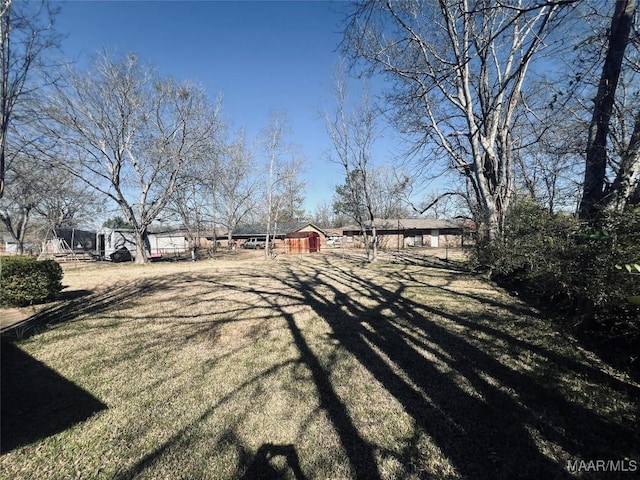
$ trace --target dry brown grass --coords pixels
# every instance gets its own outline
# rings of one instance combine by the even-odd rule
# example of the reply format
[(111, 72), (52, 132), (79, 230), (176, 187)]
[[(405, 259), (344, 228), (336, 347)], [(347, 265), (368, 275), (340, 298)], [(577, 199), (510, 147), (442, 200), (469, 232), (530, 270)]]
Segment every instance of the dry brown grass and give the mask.
[[(268, 263), (252, 252), (228, 260), (179, 263), (65, 266), (66, 299), (46, 308), (32, 319), (38, 328), (22, 332), (18, 353), (3, 361), (3, 375), (17, 357), (25, 370), (9, 379), (22, 393), (47, 370), (49, 376), (41, 395), (67, 382), (79, 389), (81, 419), (50, 403), (65, 402), (64, 396), (42, 400), (61, 426), (54, 431), (39, 432), (40, 418), (19, 432), (20, 421), (28, 422), (34, 412), (16, 408), (14, 427), (16, 436), (0, 459), (1, 478), (182, 478), (186, 479), (265, 478), (554, 478), (566, 476), (566, 460), (638, 458), (638, 386), (556, 331), (532, 310), (488, 284), (437, 259), (415, 255), (389, 258), (378, 265), (365, 265), (355, 254), (337, 252), (305, 257), (280, 256)], [(3, 377), (3, 421), (13, 396)]]

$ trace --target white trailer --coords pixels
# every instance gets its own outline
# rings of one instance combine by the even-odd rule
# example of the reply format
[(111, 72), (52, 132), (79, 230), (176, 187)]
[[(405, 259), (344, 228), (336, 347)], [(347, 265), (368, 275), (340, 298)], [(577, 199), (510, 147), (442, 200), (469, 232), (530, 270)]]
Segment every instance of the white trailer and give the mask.
[[(98, 257), (102, 260), (114, 260), (113, 256), (115, 252), (120, 251), (125, 248), (129, 251), (131, 258), (135, 259), (136, 253), (136, 244), (134, 231), (130, 229), (107, 228), (103, 228), (96, 233), (96, 246)], [(146, 250), (148, 255), (148, 247)]]
[[(102, 228), (96, 235), (96, 245), (99, 258), (105, 260), (114, 260), (113, 255), (115, 252), (120, 251), (124, 248), (128, 250), (132, 258), (135, 259), (136, 253), (136, 244), (134, 231), (130, 229), (122, 229)], [(158, 259), (164, 257), (175, 257), (189, 251), (188, 241), (183, 232), (165, 232), (163, 233), (149, 233), (145, 247), (147, 258), (152, 259)]]

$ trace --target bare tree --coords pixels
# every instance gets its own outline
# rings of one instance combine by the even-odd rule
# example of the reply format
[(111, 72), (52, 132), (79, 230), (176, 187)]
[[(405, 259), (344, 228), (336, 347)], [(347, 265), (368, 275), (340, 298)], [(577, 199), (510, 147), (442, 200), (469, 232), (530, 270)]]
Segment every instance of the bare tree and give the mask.
[(247, 144), (245, 132), (242, 130), (236, 134), (236, 138), (225, 146), (221, 154), (218, 173), (214, 191), (215, 201), (214, 209), (217, 221), (227, 229), (228, 242), (231, 243), (233, 233), (252, 211), (258, 201), (257, 196), (259, 184), (258, 179), (255, 174), (255, 165), (253, 156)]
[(271, 112), (268, 125), (264, 134), (265, 138), (265, 151), (268, 159), (267, 164), (266, 205), (267, 218), (266, 225), (265, 258), (271, 258), (271, 236), (273, 224), (273, 216), (275, 212), (274, 205), (275, 196), (274, 187), (276, 182), (277, 168), (277, 163), (283, 153), (283, 137), (285, 133), (286, 125), (286, 114), (279, 112)]
[[(196, 259), (196, 249), (201, 246), (201, 236), (207, 232), (207, 225), (210, 225), (215, 245), (217, 242), (215, 224), (215, 186), (220, 173), (219, 165), (221, 152), (223, 148), (221, 138), (224, 132), (224, 126), (221, 121), (217, 121), (211, 135), (203, 145), (200, 155), (192, 157), (189, 163), (185, 165), (180, 175), (173, 195), (166, 209), (167, 215), (177, 220), (182, 226), (185, 232), (192, 250), (193, 259)], [(212, 113), (215, 118), (219, 118), (222, 107), (222, 99), (220, 96)]]
[(337, 227), (342, 225), (340, 220), (334, 212), (332, 202), (324, 201), (315, 206), (314, 210), (308, 215), (308, 219), (313, 223), (321, 227)]
[(416, 145), (430, 155), (434, 170), (444, 169), (437, 159), (447, 158), (449, 170), (465, 175), (472, 190), (488, 240), (498, 238), (502, 230), (504, 218), (514, 190), (513, 153), (516, 144), (513, 133), (517, 110), (521, 105), (521, 91), (530, 66), (547, 44), (550, 33), (559, 21), (562, 8), (575, 2), (568, 0), (532, 2), (516, 0), (507, 3), (487, 0), (452, 0), (413, 2), (388, 2), (364, 1), (359, 3), (351, 17), (345, 38), (346, 51), (353, 56), (367, 61), (373, 71), (390, 75), (397, 87), (388, 96), (397, 113), (396, 124), (405, 132), (412, 135)]
[[(609, 134), (611, 141), (611, 148), (607, 148), (608, 156), (608, 165), (603, 198), (604, 207), (620, 212), (638, 203), (640, 195), (640, 91), (637, 86), (640, 81), (640, 35), (636, 32), (630, 39), (618, 85)], [(638, 11), (636, 6), (636, 16)]]
[(201, 234), (206, 233), (205, 218), (211, 203), (207, 186), (202, 184), (199, 178), (189, 176), (188, 181), (182, 182), (175, 191), (166, 208), (167, 215), (171, 218), (175, 218), (183, 228), (187, 238), (195, 260), (195, 249), (200, 247)]
[(574, 107), (565, 104), (558, 107), (553, 99), (535, 92), (538, 102), (548, 101), (547, 105), (536, 109), (528, 125), (521, 125), (517, 132), (523, 147), (514, 151), (515, 183), (516, 195), (520, 197), (526, 196), (545, 208), (552, 214), (560, 210), (567, 212), (576, 212), (582, 186), (582, 170), (584, 163), (584, 155), (585, 135), (579, 133), (586, 131), (586, 125), (580, 110), (575, 112)]
[(622, 153), (615, 178), (610, 187), (605, 192), (605, 197), (606, 203), (617, 211), (621, 211), (632, 205), (637, 205), (640, 201), (640, 108), (635, 116), (634, 127), (625, 150)]
[(7, 172), (8, 183), (5, 196), (0, 201), (0, 219), (10, 236), (17, 244), (19, 254), (24, 253), (24, 244), (29, 222), (32, 218), (36, 208), (42, 200), (47, 186), (43, 181), (43, 177), (38, 174), (37, 162), (33, 157), (23, 154), (18, 154), (15, 161)]
[(284, 163), (277, 174), (278, 181), (276, 185), (276, 193), (278, 197), (276, 202), (274, 202), (277, 206), (276, 219), (282, 224), (286, 223), (293, 224), (304, 218), (303, 201), (304, 203), (306, 183), (301, 178), (301, 174), (304, 164), (304, 156), (300, 153), (293, 153), (288, 162)]
[(45, 71), (52, 66), (46, 58), (47, 53), (58, 47), (61, 39), (60, 35), (53, 29), (53, 21), (58, 9), (52, 7), (48, 1), (19, 2), (8, 0), (2, 0), (0, 4), (0, 81), (1, 85), (0, 102), (0, 198), (2, 198), (5, 188), (5, 174), (8, 164), (20, 149), (20, 144), (14, 139), (13, 148), (9, 149), (8, 143), (11, 132), (19, 129), (19, 125), (27, 120), (24, 106), (29, 97), (33, 97), (38, 88), (45, 84)]
[(92, 190), (83, 182), (72, 176), (67, 175), (65, 171), (60, 169), (48, 169), (40, 162), (40, 168), (36, 171), (40, 181), (40, 200), (35, 207), (36, 214), (45, 220), (48, 227), (53, 229), (66, 228), (76, 228), (87, 222), (92, 221), (101, 207)]
[[(586, 152), (586, 165), (584, 177), (584, 187), (579, 211), (581, 218), (593, 220), (599, 218), (605, 194), (605, 183), (607, 164), (607, 139), (609, 135), (611, 118), (613, 111), (617, 87), (621, 74), (625, 51), (627, 47), (635, 13), (638, 5), (636, 0), (618, 0), (615, 5), (615, 10), (611, 19), (611, 26), (609, 36), (609, 43), (593, 108), (593, 114), (589, 128), (589, 136)], [(634, 154), (632, 153), (628, 163), (632, 166)]]
[(406, 174), (396, 169), (386, 166), (380, 166), (371, 170), (368, 176), (371, 187), (371, 202), (377, 218), (385, 219), (406, 217), (408, 213), (406, 198), (410, 185), (410, 177)]
[[(596, 96), (594, 102), (592, 119), (589, 128), (589, 134), (586, 152), (586, 163), (583, 192), (579, 212), (581, 218), (597, 222), (603, 207), (606, 194), (605, 187), (607, 164), (607, 139), (609, 135), (611, 118), (613, 113), (617, 87), (620, 77), (626, 48), (629, 42), (633, 21), (637, 8), (637, 0), (617, 0), (612, 18), (605, 59)], [(623, 199), (631, 195), (631, 189), (640, 171), (640, 122), (636, 122), (637, 128), (635, 137), (627, 155), (623, 156), (614, 190), (607, 195), (618, 197), (618, 192), (623, 191)], [(619, 198), (614, 203), (621, 203)]]
[(296, 200), (302, 201), (303, 182), (298, 179), (303, 161), (302, 157), (294, 146), (286, 142), (286, 137), (289, 132), (286, 113), (281, 111), (274, 111), (270, 113), (269, 123), (263, 134), (264, 151), (267, 159), (266, 166), (265, 204), (266, 216), (266, 238), (265, 255), (267, 259), (271, 258), (271, 238), (277, 234), (278, 224), (283, 213), (288, 216), (290, 221), (294, 219), (296, 208)]
[[(333, 114), (325, 113), (326, 126), (332, 142), (333, 151), (330, 158), (342, 166), (345, 174), (345, 184), (336, 188), (338, 202), (334, 202), (334, 207), (340, 212), (350, 215), (359, 226), (362, 232), (368, 261), (377, 262), (376, 207), (374, 203), (375, 189), (373, 174), (374, 168), (372, 154), (372, 149), (377, 133), (377, 115), (370, 103), (368, 93), (365, 91), (357, 108), (352, 112), (347, 112), (349, 99), (343, 69), (339, 66), (334, 77), (335, 87), (334, 92), (335, 110)], [(367, 235), (371, 231), (371, 240)]]
[(103, 54), (87, 73), (70, 72), (70, 86), (65, 89), (60, 88), (49, 109), (49, 133), (62, 140), (61, 144), (67, 149), (58, 157), (70, 159), (60, 166), (84, 181), (98, 192), (116, 203), (120, 208), (124, 217), (133, 227), (136, 240), (136, 262), (144, 263), (148, 260), (145, 251), (149, 226), (163, 210), (172, 196), (184, 165), (206, 153), (207, 141), (215, 128), (216, 120), (202, 88), (187, 82), (179, 83), (171, 79), (160, 78), (150, 69), (141, 65), (133, 54), (117, 61)]
[(456, 192), (443, 192), (436, 190), (427, 195), (420, 204), (419, 204), (413, 208), (418, 214), (422, 214), (428, 211), (433, 218), (450, 218), (454, 216), (453, 213), (455, 197), (462, 194)]
[(25, 149), (13, 156), (14, 161), (10, 163), (6, 173), (8, 181), (4, 197), (0, 199), (0, 220), (18, 246), (19, 253), (23, 253), (25, 239), (34, 234), (33, 221), (45, 220), (39, 223), (47, 230), (65, 227), (76, 227), (82, 222), (93, 218), (97, 209), (95, 198), (84, 184), (61, 170), (52, 168), (40, 157), (37, 149)]

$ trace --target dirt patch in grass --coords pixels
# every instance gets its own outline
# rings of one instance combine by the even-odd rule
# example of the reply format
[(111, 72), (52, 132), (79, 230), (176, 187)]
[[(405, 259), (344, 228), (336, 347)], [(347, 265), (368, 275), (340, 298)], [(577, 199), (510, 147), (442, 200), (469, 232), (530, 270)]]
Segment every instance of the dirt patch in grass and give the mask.
[[(352, 255), (335, 252), (305, 257), (280, 256), (270, 263), (249, 255), (224, 261), (65, 267), (66, 292), (82, 292), (41, 311), (16, 343), (22, 363), (35, 365), (24, 378), (13, 376), (9, 390), (2, 385), (3, 417), (6, 403), (19, 404), (26, 386), (48, 372), (50, 385), (69, 384), (83, 393), (75, 418), (54, 405), (45, 412), (61, 426), (54, 431), (34, 428), (29, 437), (3, 447), (0, 468), (3, 478), (212, 478), (466, 478), (559, 478), (571, 476), (566, 463), (602, 459), (626, 462), (639, 459), (638, 411), (640, 387), (564, 335), (559, 335), (541, 315), (488, 284), (435, 257), (391, 257), (376, 265), (367, 265)], [(38, 412), (19, 408), (13, 419), (15, 429)], [(3, 373), (16, 367), (3, 348)]]

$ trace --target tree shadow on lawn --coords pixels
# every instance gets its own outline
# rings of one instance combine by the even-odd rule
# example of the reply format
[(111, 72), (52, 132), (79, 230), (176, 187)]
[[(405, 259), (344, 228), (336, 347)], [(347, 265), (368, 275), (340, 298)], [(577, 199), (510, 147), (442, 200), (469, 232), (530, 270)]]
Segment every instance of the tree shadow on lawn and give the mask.
[(123, 308), (131, 302), (138, 301), (145, 295), (161, 289), (171, 288), (171, 279), (158, 277), (148, 280), (118, 284), (95, 291), (85, 290), (72, 290), (60, 293), (56, 302), (22, 321), (7, 328), (2, 332), (2, 338), (11, 340), (20, 339), (24, 340), (38, 333), (44, 328), (57, 324), (68, 323), (85, 316), (98, 314)]
[[(225, 395), (219, 398), (214, 404), (207, 406), (201, 414), (192, 421), (174, 431), (169, 439), (150, 451), (131, 466), (117, 475), (117, 480), (132, 480), (139, 475), (152, 469), (156, 463), (161, 461), (162, 457), (175, 448), (189, 450), (192, 437), (200, 424), (209, 421), (220, 408), (236, 402), (240, 398), (245, 398), (261, 387), (261, 382), (266, 378), (291, 365), (292, 361), (286, 360), (256, 373)], [(278, 476), (269, 476), (274, 470), (270, 460), (275, 456), (285, 455), (288, 467), (298, 480), (305, 478), (301, 471), (298, 457), (294, 446), (290, 445), (283, 449), (268, 448), (271, 444), (266, 444), (258, 450), (252, 460), (249, 448), (237, 436), (234, 431), (235, 427), (249, 415), (256, 412), (245, 410), (234, 417), (234, 422), (225, 425), (225, 431), (211, 448), (218, 451), (221, 446), (230, 447), (237, 451), (239, 460), (234, 478), (279, 478)], [(256, 477), (246, 477), (247, 472), (257, 475)], [(267, 475), (262, 477), (258, 474)]]
[[(307, 368), (316, 391), (319, 405), (331, 422), (347, 457), (353, 478), (377, 479), (383, 476), (378, 461), (379, 447), (364, 436), (332, 375), (331, 366), (320, 355), (293, 310), (298, 307), (309, 307), (331, 329), (331, 340), (348, 353), (399, 402), (414, 421), (415, 431), (397, 458), (407, 475), (435, 477), (424, 468), (425, 458), (414, 439), (427, 434), (462, 478), (567, 478), (566, 460), (635, 458), (639, 437), (634, 424), (624, 425), (610, 414), (585, 407), (585, 399), (573, 399), (560, 380), (563, 375), (587, 384), (597, 384), (640, 402), (639, 390), (592, 365), (580, 361), (558, 349), (524, 340), (507, 316), (526, 315), (526, 308), (510, 306), (484, 294), (458, 291), (446, 284), (433, 285), (399, 268), (386, 273), (327, 259), (295, 265), (274, 263), (263, 277), (271, 282), (263, 287), (254, 277), (248, 287), (245, 273), (226, 278), (199, 276), (148, 280), (94, 293), (42, 312), (33, 319), (36, 326), (71, 321), (85, 315), (120, 309), (159, 289), (184, 288), (184, 282), (205, 282), (229, 296), (250, 291), (284, 320), (300, 357), (262, 370), (208, 407), (193, 422), (172, 432), (170, 439), (149, 452), (117, 477), (128, 480), (152, 469), (163, 456), (175, 448), (189, 450), (189, 442), (201, 423), (211, 421), (219, 407), (246, 397), (262, 380), (295, 363)], [(283, 455), (289, 467), (288, 477), (301, 477), (306, 458), (298, 459), (294, 443), (269, 448), (268, 438), (253, 456), (241, 438), (232, 441), (241, 454), (235, 477), (274, 473), (272, 458)], [(201, 322), (180, 333), (183, 343), (217, 328), (219, 322)], [(227, 306), (231, 320), (251, 314), (253, 298)], [(167, 312), (167, 329), (182, 324), (181, 312)], [(439, 298), (450, 297), (463, 306), (452, 313)], [(511, 361), (522, 355), (535, 357), (537, 362), (523, 366)], [(534, 318), (518, 323), (518, 328), (536, 329)], [(425, 296), (408, 295), (408, 286), (424, 290)], [(236, 421), (260, 413), (246, 411)], [(180, 305), (185, 311), (197, 298)], [(217, 307), (216, 298), (209, 300), (213, 312)], [(460, 273), (435, 273), (453, 278)], [(496, 355), (503, 350), (507, 358)]]
[[(471, 307), (462, 314), (452, 315), (443, 307), (416, 302), (404, 296), (405, 288), (401, 281), (384, 284), (367, 280), (359, 271), (336, 264), (327, 264), (323, 267), (308, 266), (306, 272), (291, 268), (285, 284), (302, 295), (302, 301), (330, 326), (333, 338), (350, 353), (399, 401), (415, 422), (416, 428), (429, 435), (463, 478), (563, 478), (569, 476), (566, 466), (568, 460), (612, 459), (619, 460), (635, 455), (640, 438), (633, 424), (622, 424), (578, 403), (559, 387), (556, 376), (568, 372), (582, 383), (603, 382), (640, 402), (639, 387), (619, 381), (595, 368), (538, 345), (532, 345), (517, 338), (517, 332), (502, 331), (500, 314), (494, 318), (495, 329), (486, 325), (486, 314), (475, 311), (465, 294), (448, 293)], [(290, 318), (289, 325), (303, 360), (311, 370), (324, 406), (334, 423), (351, 463), (355, 478), (380, 478), (374, 458), (374, 447), (363, 440), (329, 380), (329, 374), (314, 355), (294, 321)], [(545, 368), (526, 369), (497, 358), (486, 345), (503, 346), (513, 352), (523, 352), (542, 358)], [(407, 464), (419, 465), (416, 458), (403, 458)], [(482, 342), (477, 341), (477, 334), (482, 334)], [(637, 412), (631, 412), (631, 418), (637, 418)], [(532, 320), (528, 328), (536, 329)]]

